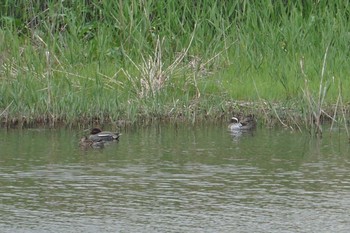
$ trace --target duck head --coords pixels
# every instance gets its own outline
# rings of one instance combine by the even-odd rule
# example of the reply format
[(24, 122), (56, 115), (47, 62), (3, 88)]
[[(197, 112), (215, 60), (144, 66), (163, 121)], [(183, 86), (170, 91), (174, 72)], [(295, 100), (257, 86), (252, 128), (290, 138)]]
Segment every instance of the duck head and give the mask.
[(234, 117), (232, 117), (230, 121), (230, 123), (239, 123), (239, 122), (238, 118)]
[(98, 128), (93, 128), (90, 133), (92, 135), (98, 134), (98, 133), (102, 132), (102, 130)]

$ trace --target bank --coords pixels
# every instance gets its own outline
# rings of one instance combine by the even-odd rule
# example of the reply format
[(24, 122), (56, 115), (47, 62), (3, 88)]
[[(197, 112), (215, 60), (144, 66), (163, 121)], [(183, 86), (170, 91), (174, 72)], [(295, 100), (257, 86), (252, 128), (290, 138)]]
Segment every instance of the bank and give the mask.
[(197, 123), (202, 122), (225, 122), (233, 115), (254, 114), (264, 127), (281, 126), (297, 130), (318, 128), (324, 120), (342, 124), (348, 120), (350, 93), (346, 90), (350, 85), (350, 68), (347, 63), (350, 53), (348, 43), (350, 39), (348, 19), (349, 11), (348, 3), (340, 0), (331, 2), (267, 0), (254, 2), (236, 1), (232, 3), (205, 1), (200, 3), (184, 1), (171, 1), (161, 2), (145, 1), (141, 3), (133, 0), (120, 2), (97, 1), (79, 2), (56, 2), (26, 1), (1, 5), (0, 36), (0, 115), (2, 127), (69, 126), (127, 123), (145, 125), (156, 121)]

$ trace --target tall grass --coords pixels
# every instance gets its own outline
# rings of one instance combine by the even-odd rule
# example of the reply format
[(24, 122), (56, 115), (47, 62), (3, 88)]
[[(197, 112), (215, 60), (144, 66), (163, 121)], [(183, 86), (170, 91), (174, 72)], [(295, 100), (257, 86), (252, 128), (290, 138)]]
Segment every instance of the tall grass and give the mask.
[[(322, 106), (330, 106), (339, 99), (339, 82), (345, 87), (350, 85), (348, 60), (349, 54), (348, 42), (350, 38), (349, 17), (349, 2), (337, 0), (327, 3), (316, 1), (294, 1), (272, 0), (255, 1), (239, 0), (232, 2), (203, 0), (199, 1), (110, 1), (102, 0), (80, 1), (3, 1), (0, 5), (1, 16), (0, 23), (0, 115), (5, 125), (16, 124), (47, 123), (53, 125), (60, 123), (67, 124), (93, 124), (97, 122), (114, 122), (119, 119), (126, 119), (133, 122), (148, 119), (180, 119), (194, 122), (203, 119), (225, 118), (234, 111), (256, 111), (268, 123), (272, 117), (284, 125), (301, 128), (296, 118), (305, 119), (313, 112), (305, 96), (315, 97), (323, 78), (327, 80), (332, 79), (322, 100)], [(322, 71), (324, 52), (328, 46), (327, 69)], [(340, 93), (345, 107), (350, 97), (347, 91)], [(253, 107), (245, 107), (245, 102), (259, 102)], [(294, 108), (295, 114), (282, 110)], [(305, 76), (308, 82), (305, 88)], [(302, 60), (303, 68), (299, 68)]]

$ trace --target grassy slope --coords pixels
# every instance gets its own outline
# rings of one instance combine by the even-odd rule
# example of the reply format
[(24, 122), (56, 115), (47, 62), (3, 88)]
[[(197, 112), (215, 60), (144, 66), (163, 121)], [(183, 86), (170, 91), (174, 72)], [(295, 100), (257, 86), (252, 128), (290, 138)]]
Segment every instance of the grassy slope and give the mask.
[(348, 24), (349, 10), (346, 1), (334, 1), (327, 6), (322, 3), (296, 4), (289, 8), (280, 1), (265, 0), (254, 3), (242, 0), (228, 6), (205, 1), (199, 4), (173, 1), (160, 2), (153, 6), (150, 0), (141, 5), (138, 1), (129, 0), (128, 2), (101, 1), (88, 5), (49, 2), (46, 6), (22, 3), (28, 14), (20, 19), (27, 24), (16, 22), (16, 11), (7, 7), (7, 17), (3, 17), (0, 32), (0, 60), (1, 64), (0, 83), (0, 113), (5, 122), (30, 121), (54, 121), (60, 119), (70, 123), (78, 121), (89, 122), (93, 119), (104, 121), (113, 121), (117, 119), (140, 120), (167, 117), (182, 118), (193, 121), (206, 117), (212, 118), (227, 116), (229, 112), (243, 110), (238, 107), (232, 108), (237, 101), (256, 101), (260, 107), (243, 111), (259, 111), (270, 108), (274, 102), (279, 102), (281, 106), (293, 107), (302, 114), (310, 114), (317, 111), (320, 83), (325, 100), (324, 105), (337, 103), (340, 88), (344, 88), (341, 96), (344, 103), (350, 99), (349, 93), (345, 91), (350, 85), (348, 60), (349, 52), (350, 29)]

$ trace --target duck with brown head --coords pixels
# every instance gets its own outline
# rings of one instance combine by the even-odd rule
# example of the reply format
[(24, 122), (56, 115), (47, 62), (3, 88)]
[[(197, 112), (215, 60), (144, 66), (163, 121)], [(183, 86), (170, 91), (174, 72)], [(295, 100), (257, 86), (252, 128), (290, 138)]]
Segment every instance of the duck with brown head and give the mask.
[(85, 149), (90, 148), (103, 148), (105, 142), (101, 140), (99, 141), (93, 141), (89, 139), (87, 138), (89, 137), (84, 136), (84, 137), (80, 139), (79, 145), (80, 147)]
[(255, 128), (256, 128), (256, 123), (255, 116), (252, 114), (250, 114), (248, 115), (239, 122), (243, 125), (242, 126), (241, 129), (244, 130), (251, 130)]

